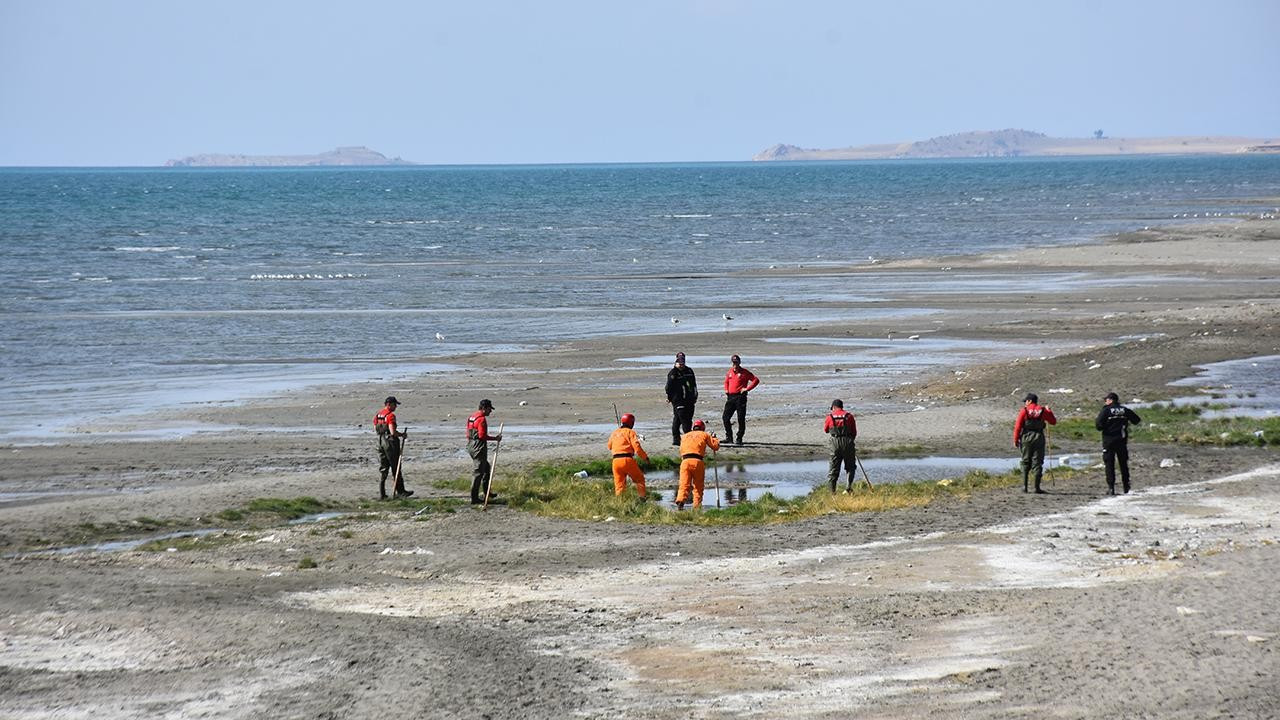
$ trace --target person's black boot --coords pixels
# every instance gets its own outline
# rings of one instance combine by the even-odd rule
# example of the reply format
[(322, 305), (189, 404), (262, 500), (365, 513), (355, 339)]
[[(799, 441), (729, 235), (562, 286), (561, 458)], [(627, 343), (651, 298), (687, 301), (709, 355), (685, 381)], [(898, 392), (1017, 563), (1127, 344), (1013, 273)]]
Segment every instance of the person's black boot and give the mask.
[(1029, 490), (1029, 480), (1028, 476), (1024, 474), (1023, 492), (1028, 494)]
[(1041, 478), (1037, 477), (1035, 481), (1034, 494), (1046, 494), (1041, 487)]
[(1114, 484), (1110, 484), (1112, 485), (1108, 485), (1108, 493), (1106, 494), (1113, 496), (1116, 494)]
[(386, 490), (386, 485), (387, 475), (383, 473), (380, 480), (380, 499), (385, 500), (388, 498)]

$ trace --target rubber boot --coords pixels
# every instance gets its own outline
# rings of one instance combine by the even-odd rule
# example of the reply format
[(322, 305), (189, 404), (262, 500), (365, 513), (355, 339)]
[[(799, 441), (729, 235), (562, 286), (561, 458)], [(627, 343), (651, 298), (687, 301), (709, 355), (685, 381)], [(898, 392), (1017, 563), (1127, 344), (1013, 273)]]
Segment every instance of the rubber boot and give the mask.
[(1041, 487), (1041, 476), (1037, 475), (1035, 479), (1034, 494), (1045, 494)]
[(1130, 491), (1130, 484), (1126, 482), (1126, 483), (1123, 484), (1123, 493), (1127, 495)]
[(831, 491), (834, 495), (837, 491), (838, 481), (835, 479), (831, 479), (829, 484), (830, 484)]
[(1115, 485), (1113, 484), (1109, 484), (1108, 487), (1108, 493), (1106, 494), (1113, 496), (1116, 494), (1115, 489)]
[(387, 473), (383, 472), (381, 476), (380, 483), (380, 499), (385, 500), (389, 497), (386, 492), (386, 487)]
[(847, 494), (852, 494), (852, 489), (854, 485), (852, 478), (849, 479), (845, 492)]
[(1029, 474), (1024, 471), (1023, 476), (1024, 483), (1023, 492), (1025, 493), (1029, 492)]

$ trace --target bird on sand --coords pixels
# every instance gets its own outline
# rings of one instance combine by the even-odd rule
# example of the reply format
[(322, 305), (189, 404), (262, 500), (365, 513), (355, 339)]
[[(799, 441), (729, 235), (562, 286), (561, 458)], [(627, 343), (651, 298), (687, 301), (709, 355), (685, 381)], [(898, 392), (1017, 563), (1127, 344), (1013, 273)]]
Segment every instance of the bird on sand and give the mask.
[(732, 319), (734, 318), (726, 314), (722, 314), (722, 318), (726, 321), (734, 320)]
[(672, 317), (670, 322), (674, 325), (678, 325), (680, 321), (678, 318)]

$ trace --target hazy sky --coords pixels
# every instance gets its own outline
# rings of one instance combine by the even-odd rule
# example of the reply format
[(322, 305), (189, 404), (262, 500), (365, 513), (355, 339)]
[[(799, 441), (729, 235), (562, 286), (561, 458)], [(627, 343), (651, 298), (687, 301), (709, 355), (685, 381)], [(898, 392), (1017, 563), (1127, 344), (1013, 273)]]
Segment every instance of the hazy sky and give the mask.
[(358, 144), (423, 163), (740, 160), (778, 141), (821, 148), (917, 139), (956, 132), (1014, 127), (1079, 138), (1101, 128), (1114, 137), (1204, 134), (1280, 136), (1280, 2), (1273, 0), (1122, 2), (842, 2), (694, 0), (463, 2), (192, 0), (0, 0), (0, 165), (150, 165), (196, 153), (302, 154)]

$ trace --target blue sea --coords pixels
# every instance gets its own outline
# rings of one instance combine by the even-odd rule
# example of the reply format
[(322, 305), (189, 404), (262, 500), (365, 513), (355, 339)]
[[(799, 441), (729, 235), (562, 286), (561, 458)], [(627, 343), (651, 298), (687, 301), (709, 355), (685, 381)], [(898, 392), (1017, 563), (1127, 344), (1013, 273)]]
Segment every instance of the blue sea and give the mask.
[[(31, 433), (33, 408), (74, 407), (81, 419), (190, 402), (237, 399), (313, 384), (441, 370), (459, 353), (531, 347), (581, 337), (720, 329), (724, 312), (740, 327), (771, 327), (804, 320), (869, 318), (904, 289), (899, 278), (873, 274), (836, 282), (774, 271), (1093, 240), (1110, 232), (1271, 212), (1251, 199), (1280, 197), (1280, 156), (1200, 157), (907, 161), (791, 164), (768, 163), (272, 169), (0, 169), (0, 377), (0, 440)], [(915, 291), (965, 292), (965, 284), (924, 276)], [(988, 291), (1007, 281), (992, 277)]]

